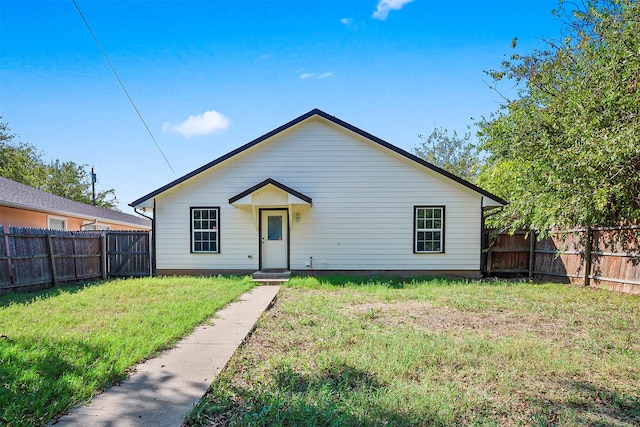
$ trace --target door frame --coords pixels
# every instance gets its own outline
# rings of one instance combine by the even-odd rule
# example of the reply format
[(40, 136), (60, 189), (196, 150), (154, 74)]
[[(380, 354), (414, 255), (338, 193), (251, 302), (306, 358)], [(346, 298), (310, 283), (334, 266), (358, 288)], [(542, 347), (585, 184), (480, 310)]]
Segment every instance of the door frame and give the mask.
[(285, 213), (285, 219), (287, 234), (286, 250), (287, 254), (286, 270), (290, 270), (290, 242), (291, 240), (290, 235), (289, 212), (289, 208), (259, 208), (258, 211), (259, 223), (258, 236), (259, 258), (259, 270), (262, 271), (262, 262), (263, 258), (262, 249), (263, 245), (262, 243), (263, 221), (263, 212), (268, 211), (277, 211)]

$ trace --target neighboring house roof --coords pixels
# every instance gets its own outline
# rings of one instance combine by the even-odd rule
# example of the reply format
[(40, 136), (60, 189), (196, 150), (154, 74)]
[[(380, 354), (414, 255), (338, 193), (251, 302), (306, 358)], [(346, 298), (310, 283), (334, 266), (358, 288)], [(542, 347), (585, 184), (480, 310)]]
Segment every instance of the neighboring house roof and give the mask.
[(137, 216), (78, 202), (40, 190), (25, 184), (20, 183), (4, 177), (0, 177), (0, 205), (15, 208), (43, 212), (51, 214), (68, 216), (91, 220), (120, 224), (129, 226), (151, 228), (151, 221)]
[(278, 134), (283, 132), (296, 125), (314, 116), (320, 117), (357, 134), (392, 151), (442, 175), (492, 200), (501, 205), (506, 205), (508, 202), (501, 198), (455, 175), (428, 162), (367, 132), (322, 111), (318, 109), (314, 109), (291, 121), (224, 155), (181, 177), (158, 189), (132, 202), (128, 205), (135, 207), (152, 198), (191, 178), (245, 151)]

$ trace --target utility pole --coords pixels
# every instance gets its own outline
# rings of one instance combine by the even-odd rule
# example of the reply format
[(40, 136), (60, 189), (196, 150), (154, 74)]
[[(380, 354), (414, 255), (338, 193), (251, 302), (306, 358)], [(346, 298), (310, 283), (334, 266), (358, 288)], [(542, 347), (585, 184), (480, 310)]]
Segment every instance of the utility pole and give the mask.
[(92, 188), (92, 202), (93, 206), (96, 206), (96, 201), (95, 184), (97, 179), (96, 178), (96, 174), (94, 173), (94, 169), (93, 166), (91, 170)]

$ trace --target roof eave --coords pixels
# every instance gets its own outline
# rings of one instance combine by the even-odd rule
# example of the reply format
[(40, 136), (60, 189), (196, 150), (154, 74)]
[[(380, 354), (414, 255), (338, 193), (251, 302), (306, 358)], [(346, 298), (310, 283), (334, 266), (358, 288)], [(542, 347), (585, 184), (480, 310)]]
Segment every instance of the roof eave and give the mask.
[(268, 178), (252, 187), (234, 196), (229, 199), (229, 204), (232, 204), (256, 191), (261, 189), (268, 185), (272, 185), (277, 188), (289, 194), (294, 196), (303, 201), (309, 204), (312, 204), (312, 198), (301, 193), (271, 178)]
[(183, 176), (148, 194), (140, 198), (129, 204), (129, 206), (138, 207), (144, 202), (205, 171), (280, 133), (316, 115), (324, 119), (351, 131), (417, 163), (454, 181), (484, 196), (492, 199), (504, 205), (508, 202), (497, 196), (453, 174), (430, 163), (402, 149), (344, 121), (328, 114), (323, 111), (316, 108), (255, 139)]
[(317, 109), (314, 109), (269, 132), (218, 158), (208, 163), (152, 192), (130, 203), (129, 206), (136, 207), (140, 205), (144, 202), (199, 174), (237, 155), (267, 139), (272, 137), (311, 117), (321, 111)]
[(100, 216), (89, 215), (61, 210), (56, 210), (48, 208), (36, 208), (29, 205), (6, 201), (0, 201), (0, 205), (12, 208), (22, 209), (34, 212), (39, 212), (51, 215), (66, 216), (86, 220), (98, 220), (98, 221), (112, 224), (125, 225), (131, 227), (145, 227), (151, 229), (151, 225), (140, 224), (132, 222), (123, 221), (107, 218)]

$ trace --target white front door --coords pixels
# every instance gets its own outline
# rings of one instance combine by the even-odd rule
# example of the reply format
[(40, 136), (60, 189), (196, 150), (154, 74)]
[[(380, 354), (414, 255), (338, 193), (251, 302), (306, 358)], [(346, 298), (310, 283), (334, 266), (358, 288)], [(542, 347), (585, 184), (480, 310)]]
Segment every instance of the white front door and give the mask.
[(288, 269), (288, 215), (286, 210), (262, 210), (261, 215), (261, 269)]

